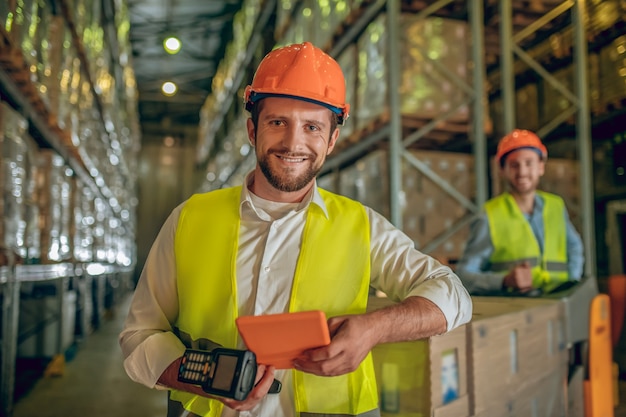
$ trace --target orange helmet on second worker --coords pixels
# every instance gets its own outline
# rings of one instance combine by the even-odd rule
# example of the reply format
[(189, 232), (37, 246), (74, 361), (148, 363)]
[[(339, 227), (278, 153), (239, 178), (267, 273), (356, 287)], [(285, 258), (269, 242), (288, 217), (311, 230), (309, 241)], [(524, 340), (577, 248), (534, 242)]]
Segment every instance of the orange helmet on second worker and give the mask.
[(326, 53), (309, 42), (305, 42), (301, 44), (293, 44), (276, 49), (267, 54), (259, 65), (253, 79), (252, 84), (246, 87), (244, 95), (245, 109), (250, 111), (255, 103), (262, 98), (276, 96), (300, 99), (325, 106), (338, 115), (340, 125), (348, 118), (350, 106), (345, 102), (346, 90), (344, 75), (338, 63)]
[(534, 133), (528, 130), (516, 129), (503, 137), (498, 144), (496, 155), (496, 160), (500, 167), (503, 167), (507, 155), (515, 150), (524, 149), (531, 149), (536, 151), (544, 161), (547, 157), (547, 149), (544, 145), (539, 137)]

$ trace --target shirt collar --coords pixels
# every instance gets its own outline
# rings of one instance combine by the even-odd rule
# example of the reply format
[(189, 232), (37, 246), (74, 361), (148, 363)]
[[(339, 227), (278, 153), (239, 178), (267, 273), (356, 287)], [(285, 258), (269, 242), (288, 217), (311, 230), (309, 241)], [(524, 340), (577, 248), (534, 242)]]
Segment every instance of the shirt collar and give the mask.
[[(299, 206), (297, 211), (305, 209), (312, 203), (318, 206), (323, 212), (326, 218), (328, 218), (328, 214), (326, 205), (317, 187), (316, 179), (313, 188), (305, 197)], [(242, 209), (247, 206), (259, 215), (251, 199), (251, 194), (249, 187), (252, 181), (253, 171), (252, 171), (246, 175), (242, 189), (240, 200), (239, 211), (240, 217), (242, 214)]]
[(544, 203), (544, 199), (537, 193), (535, 193), (534, 200), (533, 215), (538, 214), (542, 215), (543, 211)]

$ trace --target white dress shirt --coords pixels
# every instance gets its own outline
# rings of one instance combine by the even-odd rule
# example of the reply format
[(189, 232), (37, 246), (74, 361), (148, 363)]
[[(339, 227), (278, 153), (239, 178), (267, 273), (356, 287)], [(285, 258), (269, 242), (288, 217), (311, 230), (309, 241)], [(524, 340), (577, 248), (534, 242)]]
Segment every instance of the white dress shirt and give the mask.
[[(242, 187), (240, 209), (241, 221), (236, 270), (237, 280), (239, 316), (288, 312), (291, 285), (299, 252), (308, 204), (317, 204), (327, 213), (324, 202), (316, 188), (300, 203), (277, 203), (261, 199), (250, 192), (247, 187)], [(156, 383), (163, 371), (185, 351), (184, 344), (170, 331), (178, 313), (178, 302), (174, 253), (174, 236), (183, 203), (173, 210), (160, 231), (151, 249), (135, 291), (128, 316), (120, 336), (120, 344), (125, 358), (124, 366), (130, 378), (149, 387), (165, 389)], [(413, 241), (381, 215), (366, 207), (371, 229), (371, 286), (384, 292), (389, 298), (398, 301), (410, 296), (420, 296), (428, 299), (438, 306), (446, 317), (448, 331), (471, 320), (471, 299), (459, 279), (450, 269), (415, 249)], [(294, 405), (290, 371), (278, 370), (274, 376), (282, 382), (281, 394), (268, 394), (262, 402), (250, 412), (236, 412), (225, 407), (221, 417), (274, 416), (294, 417)], [(240, 340), (239, 348), (246, 348)]]

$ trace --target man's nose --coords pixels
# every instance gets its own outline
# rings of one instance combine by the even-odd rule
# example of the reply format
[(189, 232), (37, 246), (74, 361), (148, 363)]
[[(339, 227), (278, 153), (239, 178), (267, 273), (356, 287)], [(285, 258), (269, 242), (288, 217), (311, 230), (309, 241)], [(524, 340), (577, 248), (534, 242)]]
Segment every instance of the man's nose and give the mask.
[(295, 126), (288, 126), (284, 133), (282, 140), (282, 144), (287, 148), (293, 150), (299, 149), (303, 145), (304, 137), (303, 133)]

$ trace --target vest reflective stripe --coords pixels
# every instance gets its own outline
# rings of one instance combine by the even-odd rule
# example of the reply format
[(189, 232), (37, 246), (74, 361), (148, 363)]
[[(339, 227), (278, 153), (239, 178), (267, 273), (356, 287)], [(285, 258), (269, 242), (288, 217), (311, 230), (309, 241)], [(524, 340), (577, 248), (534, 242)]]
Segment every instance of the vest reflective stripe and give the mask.
[[(305, 412), (299, 414), (299, 417), (353, 417), (353, 415), (347, 414), (329, 414), (311, 413)], [(358, 414), (358, 417), (380, 417), (380, 411), (377, 409), (364, 413)]]
[(494, 271), (508, 271), (514, 266), (525, 261), (532, 266), (533, 287), (548, 291), (563, 282), (568, 280), (566, 234), (566, 227), (564, 215), (564, 202), (559, 196), (543, 192), (536, 191), (543, 199), (544, 203), (542, 215), (544, 223), (544, 251), (542, 256), (539, 245), (529, 223), (519, 208), (513, 197), (509, 193), (505, 193), (488, 201), (485, 205), (494, 251), (490, 259)]
[[(229, 347), (236, 347), (238, 335), (234, 322), (237, 312), (236, 264), (238, 246), (240, 186), (192, 196), (182, 209), (175, 237), (175, 247), (178, 279), (179, 315), (176, 325), (182, 334), (188, 334), (192, 340), (204, 339)], [(316, 203), (309, 206), (293, 282), (289, 308), (293, 312), (320, 308), (330, 317), (342, 314), (365, 313), (369, 289), (370, 261), (369, 219), (362, 205), (346, 198), (320, 190), (329, 214), (328, 220)], [(376, 409), (379, 402), (371, 353), (354, 373), (337, 377), (320, 377), (293, 371), (294, 393), (297, 413), (305, 413), (356, 416)], [(223, 407), (220, 402), (182, 392), (172, 391), (170, 398), (183, 404), (185, 409), (201, 416), (219, 416)]]
[[(181, 403), (177, 401), (174, 401), (168, 398), (168, 406), (167, 417), (201, 417), (196, 414), (186, 410), (183, 408)], [(353, 415), (345, 414), (325, 414), (304, 412), (299, 414), (299, 417), (354, 417)], [(363, 413), (359, 414), (355, 417), (381, 417), (380, 410), (376, 409)]]
[[(520, 259), (514, 262), (499, 262), (491, 264), (491, 269), (497, 272), (508, 271), (521, 262), (526, 262), (532, 267), (539, 265), (537, 258), (528, 258), (526, 259)], [(546, 269), (550, 271), (568, 271), (567, 264), (562, 263), (558, 262), (550, 262), (546, 261)]]

